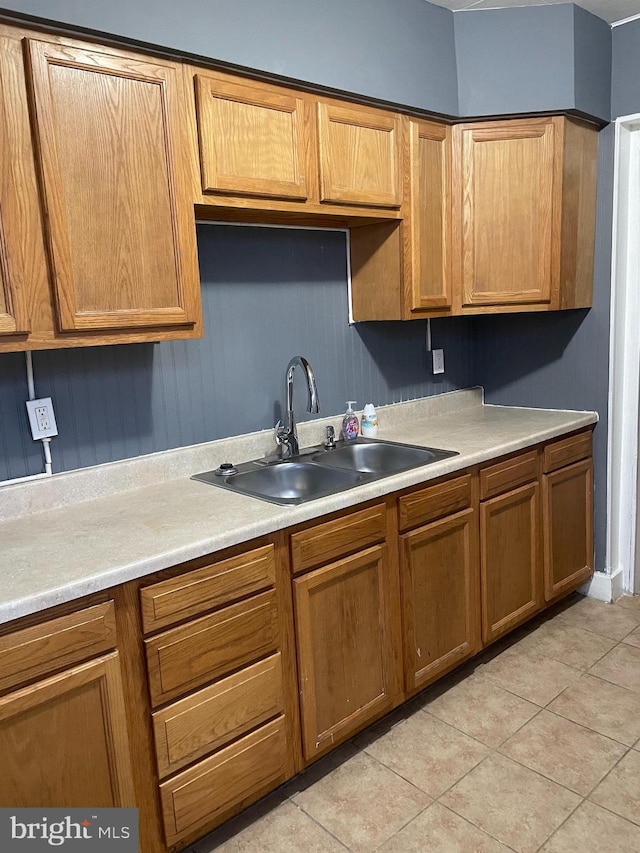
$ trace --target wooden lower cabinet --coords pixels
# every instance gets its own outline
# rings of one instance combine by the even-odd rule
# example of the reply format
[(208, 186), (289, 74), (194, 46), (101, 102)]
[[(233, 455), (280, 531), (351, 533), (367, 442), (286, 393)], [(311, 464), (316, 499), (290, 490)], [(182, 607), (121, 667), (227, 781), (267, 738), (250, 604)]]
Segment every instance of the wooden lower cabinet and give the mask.
[(550, 601), (570, 591), (587, 580), (593, 572), (593, 461), (589, 458), (543, 476), (544, 586), (545, 600)]
[(410, 693), (425, 686), (480, 649), (480, 633), (477, 513), (471, 508), (419, 528), (400, 537), (400, 552), (404, 648), (405, 690)]
[(324, 753), (391, 708), (397, 692), (395, 665), (391, 635), (393, 618), (387, 545), (372, 547), (293, 580), (301, 704), (301, 721), (304, 758), (310, 760)]
[(0, 807), (122, 807), (135, 805), (123, 693), (118, 652), (113, 652), (0, 698), (0, 749), (3, 771), (0, 775)]
[(287, 779), (287, 741), (284, 717), (281, 716), (161, 785), (160, 793), (167, 844), (171, 845), (187, 836), (191, 836), (194, 830), (216, 819), (217, 815), (233, 810), (256, 799)]
[(483, 624), (483, 641), (488, 644), (531, 617), (542, 606), (542, 580), (539, 517), (539, 486), (536, 481), (502, 494), (481, 503), (480, 510), (481, 572)]

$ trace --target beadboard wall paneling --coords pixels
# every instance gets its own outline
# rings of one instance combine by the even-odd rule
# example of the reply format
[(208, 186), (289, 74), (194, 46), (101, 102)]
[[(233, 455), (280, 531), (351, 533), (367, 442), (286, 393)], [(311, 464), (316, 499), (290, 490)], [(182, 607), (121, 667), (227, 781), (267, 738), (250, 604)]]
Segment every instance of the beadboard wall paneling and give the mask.
[[(322, 416), (343, 412), (346, 399), (356, 399), (360, 409), (367, 401), (380, 405), (473, 386), (473, 329), (468, 318), (432, 322), (433, 346), (444, 347), (446, 372), (441, 378), (429, 373), (425, 348), (425, 322), (348, 324), (345, 232), (208, 225), (198, 226), (205, 337), (199, 340), (34, 352), (33, 357), (37, 395), (53, 397), (60, 434), (51, 444), (55, 471), (68, 470), (271, 427), (283, 415), (285, 366), (293, 355), (304, 355), (310, 361), (317, 379)], [(2, 407), (2, 477), (34, 472), (24, 417), (23, 355), (0, 355)], [(295, 377), (295, 407), (300, 420), (306, 419), (306, 393), (300, 376)]]
[(33, 441), (29, 428), (25, 402), (28, 398), (25, 357), (23, 353), (0, 354), (0, 481), (21, 477), (41, 472), (43, 468), (42, 444)]

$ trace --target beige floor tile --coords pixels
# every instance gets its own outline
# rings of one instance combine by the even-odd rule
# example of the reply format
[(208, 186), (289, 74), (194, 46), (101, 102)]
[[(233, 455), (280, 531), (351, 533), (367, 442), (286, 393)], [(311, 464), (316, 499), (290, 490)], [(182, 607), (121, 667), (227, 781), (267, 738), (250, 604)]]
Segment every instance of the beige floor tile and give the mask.
[(590, 799), (602, 806), (635, 823), (640, 825), (640, 753), (632, 749), (627, 753), (606, 778), (591, 795)]
[(562, 662), (577, 669), (586, 671), (616, 645), (616, 641), (598, 634), (554, 620), (550, 620), (519, 642), (518, 647), (523, 649), (530, 650)]
[(215, 834), (195, 845), (194, 853), (258, 853), (292, 853), (292, 851), (304, 851), (304, 853), (344, 853), (348, 849), (291, 802), (286, 802), (260, 818), (237, 834), (217, 846)]
[(587, 796), (594, 787), (611, 769), (626, 751), (626, 747), (615, 741), (547, 711), (543, 711), (502, 745), (500, 752), (556, 782), (583, 796)]
[(429, 713), (491, 747), (496, 747), (539, 712), (539, 707), (505, 690), (488, 679), (469, 677), (430, 702), (425, 708)]
[(632, 631), (640, 621), (640, 615), (636, 616), (634, 612), (618, 606), (601, 602), (590, 598), (583, 598), (553, 618), (553, 622), (567, 624), (593, 632), (618, 641), (622, 639)]
[(442, 803), (483, 830), (520, 853), (533, 853), (569, 815), (580, 802), (580, 798), (572, 792), (499, 754), (492, 754), (441, 798)]
[(545, 706), (566, 688), (580, 677), (579, 671), (562, 663), (532, 651), (511, 648), (477, 669), (477, 677), (486, 678), (521, 697), (540, 706)]
[(577, 683), (571, 686), (548, 706), (548, 710), (629, 746), (633, 745), (640, 736), (640, 696), (634, 692), (594, 677), (585, 673)]
[(431, 801), (428, 795), (414, 787), (365, 753), (360, 753), (343, 764), (330, 774), (294, 797), (294, 802), (355, 853), (368, 853), (375, 850), (427, 806)]
[(510, 849), (494, 839), (453, 812), (438, 803), (434, 803), (379, 849), (379, 853), (507, 853)]
[(366, 744), (358, 738), (358, 743), (372, 756), (387, 767), (427, 793), (433, 798), (437, 798), (480, 762), (489, 752), (489, 748), (423, 711), (418, 711), (410, 718), (377, 737), (368, 736)]
[(631, 596), (625, 595), (615, 602), (615, 606), (622, 608), (636, 617), (636, 621), (640, 622), (640, 595)]
[(589, 674), (634, 691), (640, 694), (640, 648), (620, 643), (589, 670)]
[(623, 643), (633, 646), (640, 649), (640, 626), (637, 628), (623, 639)]
[(541, 853), (637, 853), (640, 848), (640, 828), (633, 824), (586, 800), (565, 823), (542, 849)]

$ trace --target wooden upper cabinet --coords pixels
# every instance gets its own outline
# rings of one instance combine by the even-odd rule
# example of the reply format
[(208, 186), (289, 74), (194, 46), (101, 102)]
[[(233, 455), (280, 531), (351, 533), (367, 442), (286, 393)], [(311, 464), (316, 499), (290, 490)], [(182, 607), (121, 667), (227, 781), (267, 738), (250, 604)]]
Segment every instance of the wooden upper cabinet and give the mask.
[(402, 158), (401, 122), (400, 117), (392, 113), (367, 109), (356, 106), (340, 106), (330, 103), (321, 102), (317, 104), (320, 175), (320, 201), (328, 203), (377, 207), (399, 208), (402, 202), (401, 162)]
[(515, 310), (524, 305), (529, 311), (591, 306), (592, 297), (597, 155), (598, 136), (596, 127), (572, 118), (558, 117), (507, 120), (458, 125), (453, 129), (453, 237), (457, 249), (456, 278), (459, 287), (456, 311)]
[(98, 330), (189, 325), (197, 322), (200, 315), (194, 216), (183, 160), (180, 68), (170, 63), (113, 52), (101, 47), (87, 48), (28, 39), (26, 46), (30, 74), (32, 117), (36, 137), (58, 324), (61, 330)]
[(199, 145), (203, 192), (207, 193), (305, 200), (308, 196), (304, 139), (306, 104), (296, 93), (263, 84), (237, 82), (213, 75), (197, 74), (195, 78)]
[(410, 273), (410, 287), (407, 291), (409, 312), (431, 311), (435, 309), (449, 309), (451, 305), (450, 237), (451, 221), (451, 128), (431, 122), (409, 121), (410, 202), (409, 227), (405, 229), (405, 237), (409, 244), (404, 246), (409, 260), (404, 269)]
[(556, 168), (556, 126), (553, 119), (526, 119), (515, 121), (496, 121), (456, 127), (458, 165), (460, 176), (458, 188), (460, 208), (456, 223), (460, 229), (462, 306), (485, 306), (521, 303), (551, 303), (553, 285), (557, 286), (557, 281), (552, 281), (554, 233), (558, 226), (558, 208), (556, 197), (560, 189), (560, 174)]
[[(19, 199), (13, 172), (14, 154), (10, 147), (7, 132), (9, 106), (5, 98), (4, 69), (0, 63), (0, 336), (29, 331), (29, 325), (26, 312), (23, 273), (19, 259), (19, 236), (15, 231), (16, 224), (14, 211)], [(0, 52), (4, 53), (4, 39), (0, 39)]]

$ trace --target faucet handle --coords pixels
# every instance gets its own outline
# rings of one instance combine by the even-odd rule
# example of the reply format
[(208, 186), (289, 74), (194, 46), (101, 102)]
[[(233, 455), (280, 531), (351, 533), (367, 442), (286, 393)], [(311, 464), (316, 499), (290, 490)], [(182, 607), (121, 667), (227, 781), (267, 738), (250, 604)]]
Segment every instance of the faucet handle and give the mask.
[(335, 448), (336, 445), (335, 440), (335, 431), (333, 425), (327, 425), (326, 430), (326, 439), (324, 443), (325, 448), (330, 449)]
[(279, 419), (274, 428), (274, 438), (276, 445), (281, 446), (283, 442), (287, 435), (287, 431)]

